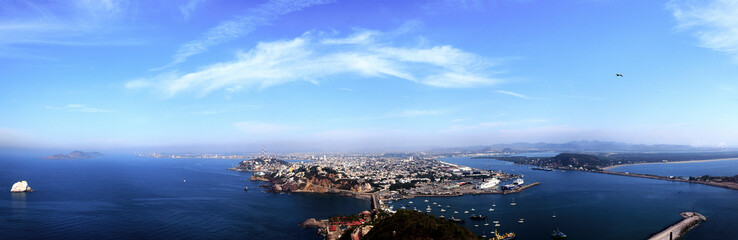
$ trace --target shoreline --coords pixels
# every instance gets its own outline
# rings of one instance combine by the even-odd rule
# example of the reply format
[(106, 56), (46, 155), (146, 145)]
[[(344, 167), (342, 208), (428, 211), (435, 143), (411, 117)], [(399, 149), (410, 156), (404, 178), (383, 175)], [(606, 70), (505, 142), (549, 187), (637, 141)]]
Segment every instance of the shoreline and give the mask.
[(738, 190), (738, 183), (722, 182), (710, 182), (691, 180), (675, 178), (671, 178), (663, 176), (653, 175), (634, 173), (618, 172), (610, 171), (586, 171), (589, 172), (605, 174), (623, 176), (644, 178), (658, 180), (662, 180), (676, 182), (690, 183), (707, 185), (709, 186), (725, 188), (734, 190)]
[(688, 163), (709, 162), (716, 161), (737, 160), (738, 160), (738, 158), (721, 158), (717, 159), (713, 159), (693, 160), (682, 161), (662, 162), (654, 162), (638, 163), (624, 164), (609, 166), (601, 169), (604, 170), (609, 170), (613, 168), (621, 167), (626, 166), (642, 165), (659, 164), (669, 164)]

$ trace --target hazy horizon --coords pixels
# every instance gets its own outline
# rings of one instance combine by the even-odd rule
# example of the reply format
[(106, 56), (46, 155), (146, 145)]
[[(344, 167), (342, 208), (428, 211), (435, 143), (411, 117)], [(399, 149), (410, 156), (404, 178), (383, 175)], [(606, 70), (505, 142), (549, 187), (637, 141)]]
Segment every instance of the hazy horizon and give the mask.
[(284, 1), (224, 1), (190, 0), (175, 4), (152, 1), (51, 1), (47, 2), (8, 1), (0, 9), (0, 131), (0, 149), (154, 151), (259, 151), (262, 144), (276, 152), (303, 151), (422, 150), (437, 147), (457, 147), (519, 142), (563, 142), (586, 140), (622, 142), (633, 144), (671, 144), (734, 148), (738, 146), (738, 112), (738, 23), (735, 19), (738, 4), (728, 1), (478, 1), (470, 0), (382, 1), (369, 2), (318, 0)]

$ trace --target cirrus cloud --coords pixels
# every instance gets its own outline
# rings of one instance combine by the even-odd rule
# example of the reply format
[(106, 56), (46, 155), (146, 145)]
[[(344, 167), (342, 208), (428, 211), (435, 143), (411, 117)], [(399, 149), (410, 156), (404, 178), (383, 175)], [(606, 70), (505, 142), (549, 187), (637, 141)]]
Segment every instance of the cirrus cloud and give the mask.
[(738, 2), (731, 0), (698, 1), (688, 0), (673, 0), (667, 5), (678, 22), (678, 28), (685, 29), (694, 30), (703, 47), (726, 53), (738, 60), (738, 13)]
[(125, 84), (129, 89), (154, 87), (170, 97), (185, 92), (196, 92), (200, 97), (216, 90), (227, 89), (261, 89), (296, 81), (305, 81), (315, 83), (330, 78), (340, 77), (381, 78), (396, 78), (434, 87), (447, 88), (465, 88), (495, 85), (503, 81), (495, 76), (500, 71), (491, 71), (496, 66), (496, 62), (448, 45), (426, 46), (399, 46), (393, 43), (394, 34), (385, 34), (374, 31), (360, 31), (355, 34), (344, 38), (329, 38), (318, 32), (308, 32), (294, 39), (259, 43), (247, 52), (238, 53), (235, 61), (212, 64), (197, 71), (182, 74), (175, 72), (171, 72), (152, 77), (133, 80)]

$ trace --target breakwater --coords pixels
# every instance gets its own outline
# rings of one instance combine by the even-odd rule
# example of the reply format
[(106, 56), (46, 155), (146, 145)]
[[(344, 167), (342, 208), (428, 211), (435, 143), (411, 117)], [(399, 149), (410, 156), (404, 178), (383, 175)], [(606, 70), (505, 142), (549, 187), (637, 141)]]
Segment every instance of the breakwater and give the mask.
[(684, 212), (680, 214), (684, 219), (651, 236), (648, 240), (673, 240), (681, 238), (685, 234), (700, 223), (706, 221), (706, 217), (696, 212)]

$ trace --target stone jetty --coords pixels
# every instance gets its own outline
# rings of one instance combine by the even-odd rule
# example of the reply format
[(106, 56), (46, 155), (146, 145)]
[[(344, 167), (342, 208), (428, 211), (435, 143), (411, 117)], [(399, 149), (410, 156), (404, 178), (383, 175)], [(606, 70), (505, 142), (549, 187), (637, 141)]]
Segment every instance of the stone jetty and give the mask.
[(681, 238), (685, 234), (700, 223), (706, 221), (706, 217), (696, 212), (684, 212), (680, 214), (684, 219), (651, 236), (648, 240), (673, 240)]

